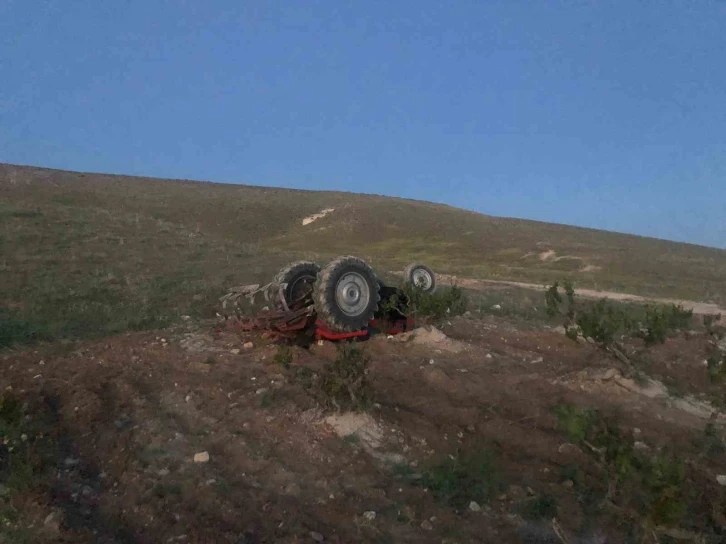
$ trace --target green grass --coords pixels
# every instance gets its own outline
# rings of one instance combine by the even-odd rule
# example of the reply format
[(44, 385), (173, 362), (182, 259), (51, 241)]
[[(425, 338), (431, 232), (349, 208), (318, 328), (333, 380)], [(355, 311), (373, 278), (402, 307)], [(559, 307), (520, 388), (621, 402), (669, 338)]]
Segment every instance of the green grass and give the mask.
[[(490, 217), (442, 205), (371, 195), (305, 191), (77, 173), (0, 164), (0, 270), (3, 275), (0, 292), (0, 348), (52, 339), (97, 337), (129, 330), (163, 327), (176, 321), (180, 315), (214, 316), (218, 298), (229, 286), (270, 280), (279, 268), (293, 259), (306, 258), (323, 263), (329, 258), (351, 252), (368, 260), (381, 275), (398, 270), (414, 260), (426, 262), (437, 272), (469, 277), (519, 280), (542, 284), (565, 277), (584, 287), (726, 302), (726, 251), (538, 222)], [(331, 215), (303, 228), (302, 218), (329, 207), (337, 209)], [(557, 253), (554, 259), (540, 260), (539, 253), (551, 249)], [(601, 267), (581, 273), (580, 264)]]

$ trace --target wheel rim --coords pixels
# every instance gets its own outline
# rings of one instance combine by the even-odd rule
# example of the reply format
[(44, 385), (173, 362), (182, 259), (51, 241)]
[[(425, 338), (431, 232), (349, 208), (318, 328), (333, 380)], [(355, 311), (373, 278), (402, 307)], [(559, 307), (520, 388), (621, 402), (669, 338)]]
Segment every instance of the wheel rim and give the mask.
[(348, 272), (337, 282), (335, 296), (337, 305), (343, 313), (349, 316), (356, 316), (360, 315), (367, 309), (370, 299), (370, 289), (367, 281), (362, 275), (354, 272)]
[(412, 274), (412, 282), (414, 286), (422, 289), (426, 291), (430, 289), (433, 283), (433, 279), (427, 271), (423, 269), (415, 269)]
[(291, 303), (299, 301), (310, 294), (312, 292), (315, 279), (313, 276), (301, 276), (294, 281), (293, 283), (288, 285), (288, 296)]

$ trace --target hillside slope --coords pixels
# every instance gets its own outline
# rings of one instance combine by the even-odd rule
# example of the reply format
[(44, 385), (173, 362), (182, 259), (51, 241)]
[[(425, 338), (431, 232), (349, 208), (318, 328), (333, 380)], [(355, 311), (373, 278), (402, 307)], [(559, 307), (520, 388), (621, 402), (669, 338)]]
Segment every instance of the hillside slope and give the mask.
[[(0, 270), (6, 279), (0, 287), (0, 303), (9, 336), (62, 337), (84, 336), (164, 324), (184, 313), (211, 313), (218, 295), (229, 285), (266, 280), (286, 261), (299, 257), (324, 260), (338, 254), (351, 253), (366, 257), (381, 272), (399, 269), (412, 260), (424, 260), (437, 271), (464, 277), (509, 279), (543, 283), (567, 276), (584, 287), (717, 302), (726, 302), (726, 251), (722, 250), (608, 232), (522, 220), (492, 217), (443, 205), (372, 195), (294, 190), (72, 172), (0, 164), (0, 201), (1, 245)], [(303, 226), (303, 219), (330, 208), (329, 214)]]

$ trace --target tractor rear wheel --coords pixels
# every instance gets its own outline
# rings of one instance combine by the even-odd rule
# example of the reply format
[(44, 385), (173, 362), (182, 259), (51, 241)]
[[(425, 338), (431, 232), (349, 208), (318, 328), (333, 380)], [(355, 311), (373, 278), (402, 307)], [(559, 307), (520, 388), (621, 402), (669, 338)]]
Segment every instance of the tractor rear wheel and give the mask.
[(284, 307), (281, 300), (280, 291), (289, 309), (296, 309), (311, 305), (313, 302), (312, 296), (314, 284), (320, 271), (320, 266), (313, 262), (309, 261), (296, 261), (283, 268), (276, 276), (270, 286), (268, 291), (269, 297), (274, 303), (276, 307), (281, 309)]
[(404, 273), (404, 281), (425, 293), (433, 293), (436, 289), (436, 277), (433, 271), (425, 265), (418, 263), (412, 263), (405, 268)]
[(332, 330), (338, 332), (354, 332), (367, 327), (378, 308), (380, 284), (372, 268), (359, 258), (348, 256), (343, 256), (333, 260), (321, 270), (316, 281), (313, 296), (318, 317)]

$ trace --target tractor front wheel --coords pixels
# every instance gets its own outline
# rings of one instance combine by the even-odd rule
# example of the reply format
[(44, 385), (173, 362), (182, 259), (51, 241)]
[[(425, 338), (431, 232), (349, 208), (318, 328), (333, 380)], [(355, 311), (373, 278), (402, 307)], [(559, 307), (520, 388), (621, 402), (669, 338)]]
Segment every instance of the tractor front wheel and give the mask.
[(425, 265), (418, 263), (412, 263), (404, 269), (404, 278), (405, 282), (420, 290), (425, 293), (433, 293), (436, 289), (436, 277), (433, 271)]
[(380, 284), (372, 268), (359, 258), (348, 256), (343, 256), (335, 259), (325, 266), (318, 275), (313, 294), (317, 316), (332, 330), (338, 332), (354, 332), (367, 327), (378, 308)]

